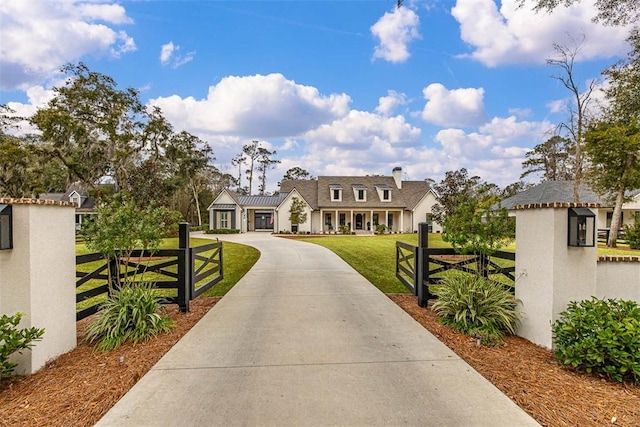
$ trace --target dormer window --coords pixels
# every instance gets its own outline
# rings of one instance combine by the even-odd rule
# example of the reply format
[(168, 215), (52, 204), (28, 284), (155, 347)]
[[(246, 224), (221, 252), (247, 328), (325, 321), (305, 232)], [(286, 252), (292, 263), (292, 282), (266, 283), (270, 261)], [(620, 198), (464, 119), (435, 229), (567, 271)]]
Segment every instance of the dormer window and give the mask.
[(392, 187), (388, 185), (384, 184), (377, 184), (379, 185), (375, 185), (376, 189), (379, 199), (383, 202), (390, 202), (391, 200), (391, 193)]
[(75, 192), (74, 191), (70, 197), (70, 201), (75, 204), (78, 208), (81, 207), (81, 198), (79, 194)]
[(342, 200), (342, 187), (339, 185), (335, 184), (331, 184), (330, 187), (331, 201), (336, 202), (341, 202)]
[(356, 201), (359, 202), (365, 202), (367, 199), (367, 191), (366, 193), (367, 188), (366, 186), (359, 184), (355, 184), (357, 185), (353, 185), (354, 195)]

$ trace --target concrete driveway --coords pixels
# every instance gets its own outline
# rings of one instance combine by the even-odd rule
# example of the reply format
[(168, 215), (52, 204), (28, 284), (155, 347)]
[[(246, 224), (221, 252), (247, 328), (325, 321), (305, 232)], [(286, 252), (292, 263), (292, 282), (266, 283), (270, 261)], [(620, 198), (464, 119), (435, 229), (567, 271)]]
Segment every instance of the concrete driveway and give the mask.
[(252, 270), (105, 415), (98, 426), (271, 426), (338, 425), (343, 426), (404, 425), (427, 426), (532, 426), (538, 424), (510, 400), (360, 275), (330, 251), (319, 246), (259, 233), (219, 237), (256, 247), (261, 251), (261, 257)]

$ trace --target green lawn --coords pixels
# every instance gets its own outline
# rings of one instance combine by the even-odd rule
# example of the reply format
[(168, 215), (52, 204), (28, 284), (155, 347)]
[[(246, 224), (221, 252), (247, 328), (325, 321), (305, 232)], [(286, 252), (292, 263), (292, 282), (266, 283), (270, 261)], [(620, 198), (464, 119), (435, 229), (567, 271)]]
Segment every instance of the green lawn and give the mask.
[[(209, 296), (223, 296), (238, 282), (255, 263), (260, 256), (259, 251), (252, 247), (230, 242), (223, 242), (223, 266), (224, 278), (202, 295)], [(107, 296), (103, 294), (77, 304), (77, 309), (82, 309), (100, 302)], [(105, 263), (101, 260), (79, 266), (78, 271), (88, 272), (96, 269)], [(172, 249), (178, 247), (178, 238), (167, 238), (160, 244), (160, 249)], [(102, 285), (105, 281), (97, 280), (90, 280), (76, 290), (83, 291)], [(213, 243), (212, 239), (190, 238), (190, 247), (195, 247)], [(144, 279), (149, 281), (160, 280), (166, 280), (166, 277), (149, 272), (145, 274)], [(91, 253), (82, 242), (76, 245), (76, 255), (82, 255)], [(159, 296), (176, 296), (176, 289), (163, 289), (157, 291)], [(167, 270), (176, 272), (177, 266), (167, 267)], [(199, 254), (205, 256), (210, 255), (212, 250)], [(164, 260), (150, 261), (150, 264), (163, 262)]]
[[(337, 236), (302, 238), (297, 239), (323, 246), (333, 251), (383, 292), (388, 293), (409, 293), (407, 289), (395, 276), (395, 242), (400, 241), (417, 246), (418, 234), (392, 234), (390, 235), (360, 236)], [(436, 248), (450, 247), (447, 243), (443, 242), (441, 234), (429, 234), (429, 246)]]
[[(400, 241), (417, 246), (418, 238), (417, 234), (394, 234), (392, 235), (360, 236), (330, 236), (297, 238), (301, 240), (320, 245), (330, 249), (382, 291), (386, 293), (405, 293), (409, 292), (395, 276), (395, 242)], [(598, 255), (631, 255), (640, 256), (640, 251), (632, 251), (622, 244), (620, 249), (612, 249), (600, 246), (597, 250)], [(436, 248), (446, 248), (451, 246), (442, 240), (442, 234), (429, 234), (429, 247)], [(515, 242), (502, 250), (515, 253)], [(504, 261), (504, 262), (512, 265), (512, 261)], [(501, 265), (502, 261), (498, 260), (497, 263)]]

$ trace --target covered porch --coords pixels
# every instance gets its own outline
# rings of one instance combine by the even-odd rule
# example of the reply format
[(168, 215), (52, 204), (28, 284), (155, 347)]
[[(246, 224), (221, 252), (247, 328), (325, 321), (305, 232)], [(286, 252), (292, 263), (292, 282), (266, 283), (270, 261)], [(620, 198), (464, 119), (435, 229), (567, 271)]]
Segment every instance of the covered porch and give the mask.
[(372, 233), (376, 231), (377, 226), (381, 224), (386, 226), (388, 231), (400, 231), (404, 229), (404, 217), (402, 209), (387, 209), (383, 210), (377, 209), (373, 209), (365, 210), (360, 208), (358, 209), (320, 209), (320, 216), (322, 219), (322, 232), (332, 232), (340, 230), (341, 227), (348, 226), (351, 232), (368, 232)]

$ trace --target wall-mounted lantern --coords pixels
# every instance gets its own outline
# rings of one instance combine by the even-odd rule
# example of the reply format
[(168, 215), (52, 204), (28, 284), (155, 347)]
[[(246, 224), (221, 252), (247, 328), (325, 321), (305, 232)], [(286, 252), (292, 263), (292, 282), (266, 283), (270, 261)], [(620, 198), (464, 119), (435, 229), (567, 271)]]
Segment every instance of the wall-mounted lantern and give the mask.
[(0, 250), (11, 249), (13, 248), (13, 242), (12, 219), (12, 206), (5, 204), (0, 204)]
[(595, 215), (589, 208), (570, 208), (568, 212), (568, 246), (583, 247), (594, 247), (596, 242), (595, 237)]

